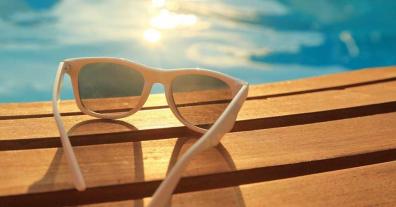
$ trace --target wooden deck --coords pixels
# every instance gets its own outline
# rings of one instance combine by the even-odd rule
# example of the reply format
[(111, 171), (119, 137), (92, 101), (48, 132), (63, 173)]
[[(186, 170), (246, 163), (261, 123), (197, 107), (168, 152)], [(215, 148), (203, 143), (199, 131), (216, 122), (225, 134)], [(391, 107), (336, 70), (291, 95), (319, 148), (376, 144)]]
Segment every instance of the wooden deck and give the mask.
[[(188, 167), (171, 201), (171, 206), (367, 206), (396, 206), (396, 67), (357, 71), (293, 81), (251, 86), (248, 98), (239, 115), (233, 131), (225, 136), (218, 147), (206, 151), (195, 158)], [(62, 206), (67, 205), (90, 206), (143, 206), (148, 203), (151, 195), (180, 155), (194, 142), (196, 135), (180, 124), (170, 111), (162, 95), (153, 95), (149, 100), (144, 109), (133, 116), (117, 121), (100, 121), (80, 113), (72, 100), (63, 102), (61, 108), (65, 125), (69, 132), (88, 187), (83, 193), (74, 190), (66, 162), (62, 154), (58, 132), (52, 116), (50, 103), (0, 104), (0, 206)]]

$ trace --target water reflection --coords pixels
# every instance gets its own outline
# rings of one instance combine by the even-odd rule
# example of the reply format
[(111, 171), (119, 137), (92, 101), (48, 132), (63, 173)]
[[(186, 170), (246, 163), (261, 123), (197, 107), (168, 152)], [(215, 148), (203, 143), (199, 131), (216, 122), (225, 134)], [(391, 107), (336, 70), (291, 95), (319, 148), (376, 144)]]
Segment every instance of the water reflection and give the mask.
[[(392, 65), (396, 64), (396, 58), (393, 54), (396, 47), (396, 19), (396, 2), (385, 0), (372, 1), (368, 0), (337, 1), (323, 0), (308, 3), (302, 0), (253, 0), (248, 3), (239, 0), (219, 1), (183, 1), (171, 0), (133, 1), (119, 0), (109, 1), (99, 0), (94, 2), (74, 0), (66, 1), (44, 1), (16, 0), (14, 1), (0, 1), (0, 89), (0, 102), (42, 101), (51, 99), (52, 82), (58, 62), (64, 58), (87, 56), (113, 56), (131, 59), (151, 66), (168, 68), (191, 67), (202, 67), (221, 71), (253, 83), (271, 82), (325, 74), (364, 67)], [(65, 98), (73, 98), (71, 86), (66, 85)]]
[(197, 18), (195, 15), (187, 14), (179, 14), (168, 11), (170, 10), (162, 9), (159, 13), (159, 15), (152, 18), (150, 22), (151, 26), (160, 29), (173, 29), (179, 27), (189, 27), (194, 26), (197, 22)]
[[(163, 35), (162, 30), (168, 30), (182, 28), (191, 28), (195, 26), (198, 20), (197, 16), (192, 14), (186, 14), (173, 12), (167, 9), (167, 2), (164, 0), (152, 0), (152, 6), (155, 7), (155, 11), (149, 22), (149, 28), (144, 31), (143, 36), (146, 41), (150, 43), (158, 43)], [(177, 8), (178, 4), (173, 2), (171, 8)]]

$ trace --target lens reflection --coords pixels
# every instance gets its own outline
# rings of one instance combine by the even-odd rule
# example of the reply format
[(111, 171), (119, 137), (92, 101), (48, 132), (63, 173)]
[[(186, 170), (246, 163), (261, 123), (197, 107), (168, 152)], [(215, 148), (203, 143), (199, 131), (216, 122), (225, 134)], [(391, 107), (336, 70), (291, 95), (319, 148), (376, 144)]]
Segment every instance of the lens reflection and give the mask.
[(202, 128), (209, 128), (219, 117), (228, 105), (232, 98), (232, 91), (228, 84), (221, 80), (216, 78), (204, 75), (183, 75), (173, 79), (172, 86), (173, 97), (177, 109), (180, 114), (185, 120), (194, 125), (201, 125)]
[(120, 112), (126, 112), (131, 110), (137, 105), (143, 90), (144, 84), (144, 78), (140, 73), (132, 68), (120, 64), (108, 63), (93, 63), (83, 66), (78, 75), (78, 85), (79, 93), (82, 105), (89, 110), (99, 113), (107, 113), (105, 114)]

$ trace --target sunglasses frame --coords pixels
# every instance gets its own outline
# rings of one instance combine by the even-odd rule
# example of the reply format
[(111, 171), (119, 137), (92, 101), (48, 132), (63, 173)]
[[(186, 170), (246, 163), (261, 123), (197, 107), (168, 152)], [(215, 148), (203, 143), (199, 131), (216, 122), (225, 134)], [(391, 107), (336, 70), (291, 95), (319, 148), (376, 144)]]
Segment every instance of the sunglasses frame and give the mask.
[[(66, 73), (70, 76), (77, 105), (82, 112), (88, 115), (99, 118), (108, 119), (116, 119), (129, 116), (141, 109), (149, 96), (153, 84), (158, 83), (163, 84), (165, 88), (166, 99), (172, 112), (183, 124), (192, 130), (197, 132), (204, 133), (192, 147), (184, 153), (169, 172), (152, 197), (149, 207), (163, 206), (170, 197), (181, 177), (182, 172), (186, 167), (192, 157), (204, 150), (217, 145), (222, 137), (233, 128), (237, 115), (247, 96), (248, 92), (248, 83), (224, 74), (210, 70), (193, 68), (181, 69), (167, 69), (155, 68), (136, 63), (125, 59), (106, 57), (89, 57), (83, 58), (66, 59), (62, 62), (60, 62), (54, 83), (52, 104), (54, 116), (60, 135), (62, 145), (69, 167), (72, 172), (72, 176), (74, 185), (77, 190), (82, 191), (86, 189), (86, 184), (71, 144), (70, 139), (65, 129), (59, 109), (60, 93), (64, 76)], [(110, 63), (123, 65), (141, 73), (144, 79), (144, 85), (140, 99), (136, 106), (128, 112), (120, 112), (109, 114), (102, 114), (90, 110), (83, 105), (80, 98), (78, 83), (78, 76), (80, 71), (85, 65), (92, 63)], [(172, 93), (172, 81), (177, 77), (181, 75), (190, 75), (192, 74), (203, 75), (219, 79), (224, 82), (230, 87), (233, 98), (227, 106), (224, 111), (209, 129), (204, 129), (194, 125), (183, 118), (177, 109)]]
[[(203, 133), (207, 131), (207, 129), (201, 128), (191, 123), (181, 115), (176, 106), (174, 99), (173, 100), (172, 82), (175, 78), (181, 75), (204, 75), (218, 79), (226, 83), (230, 88), (232, 96), (233, 98), (243, 84), (243, 82), (221, 73), (209, 70), (192, 68), (180, 69), (166, 69), (154, 68), (139, 64), (128, 60), (117, 58), (97, 58), (77, 58), (64, 60), (66, 72), (70, 76), (76, 103), (80, 110), (84, 113), (98, 118), (111, 119), (117, 119), (127, 117), (135, 113), (141, 109), (149, 96), (154, 83), (161, 83), (165, 88), (165, 93), (168, 105), (175, 116), (187, 127), (197, 132)], [(89, 109), (83, 105), (80, 97), (78, 75), (82, 68), (86, 65), (92, 63), (109, 63), (122, 65), (138, 72), (144, 77), (144, 86), (138, 102), (130, 111), (107, 114), (98, 113)]]

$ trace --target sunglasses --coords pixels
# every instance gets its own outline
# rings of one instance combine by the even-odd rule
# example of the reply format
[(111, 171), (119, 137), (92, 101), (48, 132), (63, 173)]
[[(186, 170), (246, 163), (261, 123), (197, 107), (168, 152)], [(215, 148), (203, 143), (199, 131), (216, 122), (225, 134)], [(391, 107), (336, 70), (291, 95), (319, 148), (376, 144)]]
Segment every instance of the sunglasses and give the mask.
[(116, 119), (129, 116), (141, 109), (149, 95), (153, 84), (158, 83), (163, 84), (167, 101), (172, 112), (185, 126), (192, 130), (204, 134), (177, 162), (155, 192), (149, 206), (161, 206), (169, 199), (181, 177), (183, 171), (192, 157), (204, 150), (217, 145), (223, 136), (232, 129), (239, 111), (247, 96), (248, 90), (248, 83), (218, 72), (201, 69), (164, 69), (148, 67), (128, 60), (116, 58), (77, 58), (75, 59), (67, 59), (60, 63), (55, 80), (53, 92), (53, 113), (58, 127), (65, 156), (73, 176), (73, 182), (77, 190), (82, 191), (86, 189), (86, 185), (70, 141), (63, 124), (59, 110), (60, 91), (65, 73), (70, 76), (77, 105), (83, 113), (99, 118), (110, 119)]

